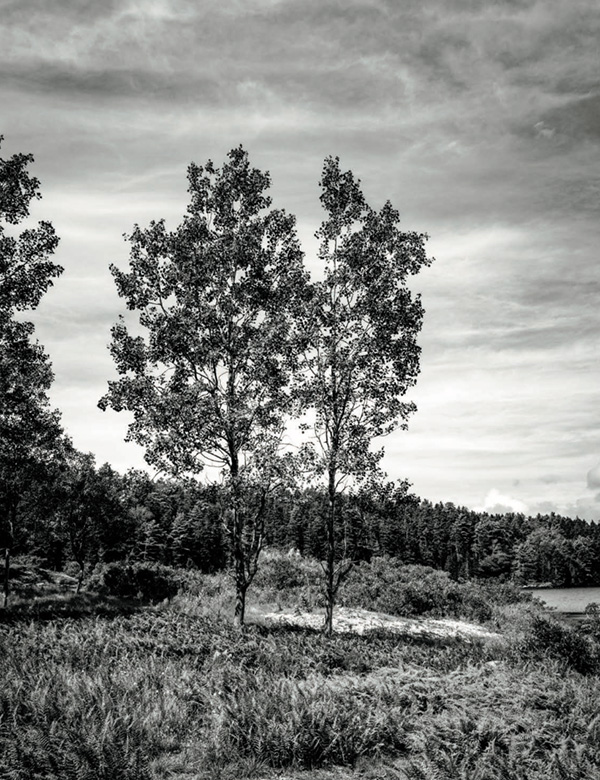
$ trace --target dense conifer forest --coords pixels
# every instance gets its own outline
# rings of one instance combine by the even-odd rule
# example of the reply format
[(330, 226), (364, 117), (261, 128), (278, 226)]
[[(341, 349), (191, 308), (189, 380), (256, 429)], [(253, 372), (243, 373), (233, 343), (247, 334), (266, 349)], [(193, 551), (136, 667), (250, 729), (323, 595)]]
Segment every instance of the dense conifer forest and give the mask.
[[(214, 573), (228, 567), (232, 558), (221, 519), (222, 498), (219, 486), (151, 479), (146, 472), (132, 470), (121, 476), (107, 464), (97, 468), (90, 457), (76, 456), (56, 474), (28, 485), (19, 502), (14, 529), (13, 554), (31, 556), (51, 570), (90, 574), (97, 566), (118, 561), (154, 563)], [(556, 515), (486, 514), (445, 503), (434, 504), (409, 493), (405, 486), (389, 485), (386, 490), (345, 497), (339, 533), (344, 535), (344, 554), (353, 561), (367, 561), (380, 556), (394, 557), (406, 563), (424, 565), (447, 572), (453, 580), (462, 581), (473, 578), (507, 580), (523, 585), (550, 584), (554, 586), (600, 585), (600, 524)], [(270, 497), (266, 513), (265, 546), (318, 559), (323, 558), (327, 544), (321, 515), (327, 496), (315, 489), (292, 492), (285, 490)]]

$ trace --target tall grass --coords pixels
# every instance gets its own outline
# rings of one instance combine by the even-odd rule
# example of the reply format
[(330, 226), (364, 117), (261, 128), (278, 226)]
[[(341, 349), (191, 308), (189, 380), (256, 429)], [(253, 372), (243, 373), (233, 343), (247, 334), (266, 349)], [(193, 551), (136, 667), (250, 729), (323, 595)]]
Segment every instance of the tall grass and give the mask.
[[(0, 629), (0, 778), (23, 780), (51, 778), (58, 780), (157, 780), (161, 778), (265, 778), (311, 771), (311, 777), (386, 777), (406, 780), (467, 778), (471, 780), (589, 778), (600, 777), (600, 680), (594, 666), (578, 667), (576, 634), (541, 615), (538, 607), (514, 604), (498, 609), (498, 621), (513, 627), (501, 638), (474, 641), (426, 636), (400, 637), (381, 630), (365, 636), (341, 634), (329, 640), (313, 630), (254, 625), (241, 632), (231, 626), (228, 616), (230, 592), (227, 580), (219, 576), (189, 580), (187, 592), (162, 605), (93, 617), (79, 609), (77, 598), (65, 599), (64, 614), (74, 604), (73, 615), (34, 621), (18, 610)], [(267, 578), (258, 592), (271, 597), (272, 585)], [(596, 646), (591, 635), (584, 640), (593, 658)], [(561, 656), (560, 647), (576, 648), (570, 656)], [(303, 580), (292, 588), (311, 587)]]
[(265, 679), (261, 674), (249, 673), (230, 680), (213, 693), (211, 710), (213, 719), (212, 738), (212, 757), (218, 762), (219, 758), (235, 756), (256, 758), (273, 768), (292, 767), (306, 769), (328, 765), (353, 765), (363, 756), (374, 758), (406, 751), (409, 726), (405, 704), (388, 685), (358, 678), (343, 678), (334, 682), (315, 676), (303, 680), (279, 679)]

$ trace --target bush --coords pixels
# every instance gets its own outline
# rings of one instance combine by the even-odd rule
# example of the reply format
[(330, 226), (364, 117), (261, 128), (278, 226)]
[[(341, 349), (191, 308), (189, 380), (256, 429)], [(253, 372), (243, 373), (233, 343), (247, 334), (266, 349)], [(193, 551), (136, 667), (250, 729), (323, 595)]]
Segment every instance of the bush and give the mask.
[(597, 603), (593, 602), (587, 605), (585, 609), (585, 615), (580, 625), (580, 630), (595, 641), (600, 643), (600, 607)]
[(447, 572), (420, 565), (404, 564), (400, 559), (381, 557), (354, 567), (340, 591), (339, 603), (343, 605), (381, 611), (404, 617), (428, 616), (434, 618), (450, 617), (471, 620), (481, 623), (491, 621), (498, 607), (531, 601), (531, 596), (522, 592), (514, 584), (485, 581), (471, 581), (460, 583), (452, 580)]
[(88, 583), (88, 588), (97, 591), (102, 594), (125, 599), (137, 599), (154, 603), (169, 599), (176, 595), (181, 586), (177, 573), (171, 568), (157, 564), (113, 562), (104, 566), (93, 574)]
[(447, 617), (458, 617), (483, 622), (491, 619), (493, 598), (485, 588), (475, 583), (456, 583), (446, 572), (425, 566), (404, 564), (397, 558), (378, 558), (369, 563), (364, 563), (354, 568), (340, 591), (340, 604), (380, 611), (403, 617), (427, 616), (436, 618)]
[(406, 566), (399, 559), (390, 558), (378, 558), (371, 562), (358, 565), (350, 573), (340, 592), (340, 604), (346, 606), (362, 607), (405, 617), (412, 617), (425, 614), (442, 616), (444, 604), (448, 601), (448, 589), (453, 585), (447, 574), (422, 566)]
[(318, 562), (313, 559), (296, 556), (290, 556), (278, 551), (266, 551), (261, 558), (258, 570), (252, 586), (252, 596), (256, 595), (262, 603), (276, 601), (279, 607), (296, 607), (303, 610), (312, 610), (324, 605), (322, 571)]
[(553, 659), (560, 662), (566, 666), (584, 674), (592, 673), (598, 670), (599, 664), (597, 648), (593, 642), (579, 631), (553, 618), (536, 614), (532, 619), (528, 630), (517, 645), (518, 652), (524, 660), (539, 660), (545, 657)]
[(319, 585), (321, 572), (316, 561), (302, 558), (298, 556), (291, 557), (282, 553), (275, 553), (271, 552), (263, 555), (260, 561), (259, 568), (254, 581), (254, 586), (258, 588), (280, 591), (308, 586)]
[(513, 582), (500, 582), (497, 580), (485, 580), (477, 585), (486, 596), (488, 600), (496, 606), (503, 606), (516, 604), (531, 603), (533, 599), (531, 592), (521, 590), (521, 586)]

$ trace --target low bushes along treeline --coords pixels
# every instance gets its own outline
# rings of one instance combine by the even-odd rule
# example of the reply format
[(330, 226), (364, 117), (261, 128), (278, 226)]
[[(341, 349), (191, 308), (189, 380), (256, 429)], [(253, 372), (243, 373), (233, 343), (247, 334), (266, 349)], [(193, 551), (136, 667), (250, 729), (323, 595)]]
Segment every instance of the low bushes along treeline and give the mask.
[[(462, 619), (485, 625), (494, 630), (505, 627), (507, 610), (522, 607), (521, 628), (527, 627), (515, 652), (523, 659), (538, 659), (545, 654), (583, 673), (600, 671), (600, 608), (595, 604), (588, 605), (584, 619), (576, 625), (570, 625), (554, 618), (550, 613), (539, 609), (532, 597), (513, 584), (493, 581), (454, 582), (447, 573), (420, 565), (407, 565), (394, 558), (383, 557), (356, 565), (350, 572), (339, 593), (339, 606), (366, 609), (404, 618)], [(176, 569), (162, 564), (115, 562), (99, 565), (87, 582), (85, 593), (119, 601), (156, 604), (170, 601), (178, 595), (203, 600), (207, 608), (214, 610), (217, 602), (222, 602), (219, 614), (227, 613), (227, 601), (232, 599), (231, 580), (227, 572), (205, 575), (186, 569)], [(254, 584), (255, 602), (275, 605), (275, 609), (318, 610), (324, 606), (321, 569), (317, 560), (294, 557), (273, 551), (267, 552)], [(24, 616), (49, 618), (64, 613), (64, 598), (58, 597), (54, 604), (56, 612), (44, 602), (40, 611), (32, 594), (65, 592), (64, 584), (32, 586), (44, 576), (44, 570), (36, 569), (30, 560), (14, 564), (21, 577), (15, 583), (17, 598), (15, 608), (6, 612), (3, 618), (9, 622)]]
[[(79, 577), (99, 564), (120, 561), (152, 563), (196, 569), (208, 574), (225, 568), (229, 561), (229, 544), (221, 522), (223, 507), (219, 488), (191, 482), (154, 481), (144, 472), (132, 470), (121, 476), (108, 465), (97, 468), (90, 456), (80, 456), (58, 474), (31, 481), (18, 506), (12, 529), (12, 553), (37, 557), (44, 567)], [(424, 565), (447, 572), (455, 581), (473, 578), (508, 580), (521, 584), (550, 583), (555, 586), (600, 585), (600, 524), (555, 515), (528, 517), (516, 514), (492, 515), (470, 511), (450, 504), (435, 504), (413, 497), (404, 486), (376, 494), (344, 497), (340, 511), (340, 548), (355, 562), (388, 555), (411, 564)], [(317, 490), (281, 491), (270, 496), (266, 510), (265, 545), (287, 550), (294, 549), (304, 556), (322, 559), (326, 553), (326, 540), (322, 514), (325, 496)], [(0, 548), (5, 542), (4, 514), (0, 514)]]

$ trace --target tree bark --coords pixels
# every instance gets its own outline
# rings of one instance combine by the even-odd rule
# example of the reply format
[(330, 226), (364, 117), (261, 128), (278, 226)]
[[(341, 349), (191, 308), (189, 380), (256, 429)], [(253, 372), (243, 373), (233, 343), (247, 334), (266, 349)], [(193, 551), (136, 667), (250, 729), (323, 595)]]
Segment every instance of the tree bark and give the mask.
[[(236, 585), (236, 594), (234, 616), (234, 625), (239, 628), (243, 628), (245, 617), (246, 595), (247, 587), (243, 570), (243, 561), (239, 562), (236, 559), (236, 571), (235, 575)], [(242, 563), (240, 575), (239, 571), (239, 563)]]
[(14, 532), (16, 513), (16, 503), (13, 501), (9, 507), (8, 524), (8, 536), (5, 549), (4, 564), (3, 591), (3, 607), (6, 608), (8, 602), (10, 591), (10, 564), (11, 552), (14, 541)]
[(79, 594), (81, 590), (83, 582), (84, 574), (84, 565), (85, 565), (83, 561), (79, 561), (79, 565), (80, 569), (78, 577), (77, 585), (76, 590), (76, 594)]
[(326, 606), (324, 632), (326, 636), (331, 636), (333, 631), (333, 613), (336, 593), (335, 582), (335, 523), (336, 501), (336, 488), (335, 483), (336, 475), (335, 468), (330, 468), (329, 472), (328, 491), (328, 495), (329, 501), (326, 524), (327, 550), (325, 568), (325, 586)]
[(236, 592), (235, 596), (234, 625), (240, 628), (244, 625), (246, 592), (247, 588), (243, 545), (243, 522), (238, 504), (239, 500), (237, 493), (237, 486), (234, 485), (233, 508), (233, 539), (232, 537), (234, 556), (234, 579)]
[(9, 583), (10, 561), (10, 546), (7, 545), (5, 549), (4, 564), (3, 589), (3, 607), (6, 608), (8, 600), (9, 594)]

